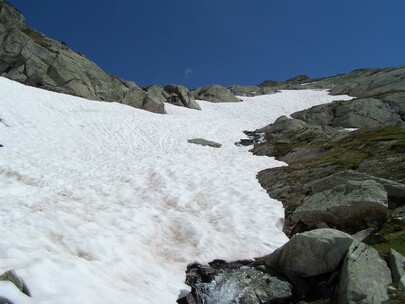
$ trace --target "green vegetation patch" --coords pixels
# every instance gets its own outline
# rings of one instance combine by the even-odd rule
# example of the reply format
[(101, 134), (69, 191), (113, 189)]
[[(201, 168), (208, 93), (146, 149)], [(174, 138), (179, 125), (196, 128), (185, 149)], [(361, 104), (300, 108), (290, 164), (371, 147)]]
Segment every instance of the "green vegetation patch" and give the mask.
[(393, 284), (389, 287), (393, 287), (394, 288), (389, 288), (388, 291), (389, 300), (384, 302), (384, 304), (401, 304), (405, 303), (405, 297), (402, 295), (397, 291), (398, 285), (399, 284)]
[(388, 241), (383, 243), (373, 245), (373, 248), (379, 252), (382, 257), (386, 259), (391, 248), (403, 255), (405, 255), (405, 228), (403, 224), (390, 220), (385, 223), (385, 224), (379, 233)]
[(35, 43), (55, 53), (56, 52), (51, 49), (52, 45), (52, 44), (49, 39), (41, 33), (29, 27), (24, 27), (22, 30), (22, 32), (28, 36), (32, 39), (33, 39)]
[[(296, 165), (303, 166), (316, 166), (327, 163), (334, 163), (341, 169), (357, 169), (360, 164), (365, 160), (382, 159), (394, 156), (405, 154), (405, 129), (402, 123), (378, 128), (355, 131), (342, 139), (335, 142), (326, 142), (304, 145), (300, 147), (310, 147), (317, 148), (321, 147), (326, 151), (314, 159), (297, 164), (291, 164), (292, 166)], [(299, 145), (280, 145), (280, 150), (285, 151), (290, 148), (295, 148)]]

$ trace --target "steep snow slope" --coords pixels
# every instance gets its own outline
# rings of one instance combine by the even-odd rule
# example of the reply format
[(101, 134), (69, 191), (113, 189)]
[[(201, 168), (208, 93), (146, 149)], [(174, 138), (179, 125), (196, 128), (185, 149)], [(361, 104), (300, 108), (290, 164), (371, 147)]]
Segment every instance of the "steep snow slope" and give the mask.
[[(246, 148), (236, 147), (233, 143), (243, 136), (242, 130), (261, 127), (275, 120), (278, 116), (337, 99), (322, 91), (287, 91), (273, 95), (245, 98), (243, 103), (227, 104), (214, 104), (200, 101), (201, 112), (166, 104), (167, 115), (154, 114), (115, 103), (102, 103), (36, 89), (0, 77), (0, 144), (5, 146), (0, 148), (0, 273), (13, 268), (24, 278), (32, 293), (32, 299), (21, 297), (15, 303), (84, 303), (88, 304), (117, 303), (175, 303), (180, 290), (188, 288), (183, 284), (186, 265), (194, 261), (207, 262), (215, 258), (230, 260), (265, 255), (286, 242), (287, 238), (282, 232), (283, 210), (280, 203), (270, 198), (257, 182), (255, 175), (259, 170), (284, 164), (270, 158), (253, 156)], [(188, 144), (187, 139), (201, 137), (222, 143), (223, 147), (219, 149)], [(11, 291), (14, 287), (1, 283), (0, 294), (15, 298)]]

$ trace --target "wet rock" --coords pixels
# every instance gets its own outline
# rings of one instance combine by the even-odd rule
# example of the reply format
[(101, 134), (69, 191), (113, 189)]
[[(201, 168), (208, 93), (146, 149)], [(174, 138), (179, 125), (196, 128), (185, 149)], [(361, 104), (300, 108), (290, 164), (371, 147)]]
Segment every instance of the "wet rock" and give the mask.
[(242, 132), (249, 138), (247, 139), (241, 139), (237, 142), (234, 144), (237, 146), (248, 146), (256, 144), (261, 144), (265, 142), (265, 134), (264, 132), (252, 131), (246, 131), (246, 130)]
[(246, 304), (277, 303), (290, 303), (292, 298), (292, 285), (286, 281), (279, 277), (271, 275), (247, 266), (239, 265), (228, 265), (224, 263), (221, 265), (216, 265), (213, 267), (199, 265), (195, 265), (189, 268), (187, 275), (187, 282), (193, 289), (192, 293), (194, 297), (190, 303), (193, 301), (200, 304), (237, 303)]
[(333, 299), (333, 303), (340, 303), (373, 304), (382, 303), (388, 299), (387, 288), (391, 281), (391, 276), (390, 271), (386, 264), (380, 257), (377, 251), (370, 247), (362, 243), (355, 242), (351, 245), (343, 263), (336, 294)]

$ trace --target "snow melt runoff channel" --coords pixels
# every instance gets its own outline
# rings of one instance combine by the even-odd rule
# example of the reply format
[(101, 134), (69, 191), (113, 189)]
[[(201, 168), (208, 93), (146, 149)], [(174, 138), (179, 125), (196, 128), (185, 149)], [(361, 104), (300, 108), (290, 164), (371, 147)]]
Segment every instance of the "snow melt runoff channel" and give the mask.
[[(202, 111), (197, 111), (166, 104), (167, 115), (151, 113), (120, 104), (94, 101), (25, 86), (0, 77), (0, 145), (0, 219), (1, 227), (0, 250), (0, 273), (13, 269), (24, 279), (32, 294), (31, 298), (24, 296), (6, 282), (0, 282), (0, 294), (17, 303), (51, 303), (68, 304), (77, 302), (90, 304), (111, 303), (175, 303), (181, 290), (189, 290), (184, 283), (186, 266), (192, 262), (207, 263), (214, 259), (234, 260), (258, 257), (270, 253), (288, 240), (282, 231), (283, 208), (280, 202), (270, 198), (257, 182), (256, 175), (262, 169), (286, 165), (271, 158), (255, 156), (248, 152), (249, 147), (236, 147), (233, 143), (243, 137), (243, 130), (263, 127), (281, 116), (316, 105), (347, 97), (327, 95), (327, 91), (298, 90), (257, 97), (242, 97), (242, 103), (213, 103), (198, 101)], [(222, 147), (218, 149), (186, 143), (191, 138), (203, 138), (221, 143)]]

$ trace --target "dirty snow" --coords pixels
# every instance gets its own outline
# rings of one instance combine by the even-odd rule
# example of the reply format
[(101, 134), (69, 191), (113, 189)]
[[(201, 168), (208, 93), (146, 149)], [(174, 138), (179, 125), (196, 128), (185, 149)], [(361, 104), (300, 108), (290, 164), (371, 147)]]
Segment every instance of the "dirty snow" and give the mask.
[[(217, 104), (199, 101), (202, 111), (191, 110), (166, 104), (167, 115), (151, 113), (119, 104), (92, 101), (24, 86), (0, 77), (0, 160), (0, 273), (13, 268), (24, 279), (32, 294), (31, 299), (14, 292), (8, 283), (0, 283), (0, 295), (8, 296), (17, 303), (84, 303), (88, 304), (117, 303), (175, 303), (180, 291), (188, 289), (184, 284), (186, 265), (195, 261), (205, 263), (217, 258), (229, 260), (257, 257), (269, 253), (288, 240), (282, 232), (283, 208), (279, 202), (268, 197), (255, 178), (258, 171), (284, 164), (268, 157), (257, 157), (248, 152), (249, 147), (236, 147), (233, 143), (244, 137), (243, 130), (252, 130), (266, 125), (282, 115), (339, 98), (330, 96), (324, 91), (285, 91), (272, 95), (249, 98), (243, 96), (244, 102)], [(220, 149), (188, 144), (187, 139), (203, 138), (221, 143)]]

